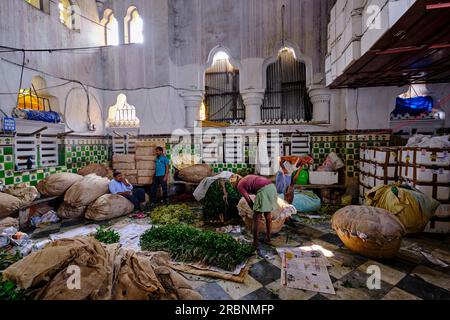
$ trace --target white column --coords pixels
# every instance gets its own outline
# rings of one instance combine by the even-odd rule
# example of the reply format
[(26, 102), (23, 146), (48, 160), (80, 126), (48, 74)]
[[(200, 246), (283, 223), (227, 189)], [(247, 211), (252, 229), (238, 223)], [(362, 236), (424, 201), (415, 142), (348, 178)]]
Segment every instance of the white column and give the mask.
[(249, 89), (241, 91), (241, 95), (246, 109), (246, 125), (256, 125), (261, 123), (261, 107), (263, 102), (264, 96), (264, 89)]
[(330, 106), (331, 94), (329, 89), (322, 86), (312, 86), (309, 90), (309, 94), (311, 102), (313, 105), (313, 122), (323, 122), (328, 123), (330, 120), (330, 113), (331, 111)]
[(180, 96), (183, 98), (185, 107), (185, 124), (186, 128), (192, 128), (195, 126), (195, 122), (200, 120), (200, 108), (203, 97), (203, 91), (197, 90), (193, 91), (183, 91)]

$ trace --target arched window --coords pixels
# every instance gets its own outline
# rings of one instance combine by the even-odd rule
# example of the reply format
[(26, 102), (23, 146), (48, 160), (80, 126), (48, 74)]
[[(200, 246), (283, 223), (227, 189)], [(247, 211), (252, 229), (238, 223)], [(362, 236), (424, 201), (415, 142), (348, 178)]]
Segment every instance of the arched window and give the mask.
[(273, 121), (285, 121), (291, 123), (296, 123), (304, 121), (310, 121), (312, 118), (312, 106), (309, 96), (306, 83), (307, 72), (305, 64), (298, 60), (293, 49), (287, 47), (280, 50), (276, 61), (268, 66), (266, 75), (266, 89), (264, 101), (261, 110), (262, 122)]
[(127, 103), (127, 98), (125, 94), (119, 94), (117, 98), (116, 104), (110, 107), (108, 112), (107, 127), (114, 128), (138, 128), (140, 125), (140, 120), (136, 115), (136, 111), (135, 107)]
[(25, 0), (25, 2), (42, 11), (48, 13), (50, 13), (50, 5), (49, 0)]
[(104, 16), (101, 22), (105, 27), (105, 39), (106, 45), (118, 45), (120, 44), (119, 37), (119, 25), (117, 20), (114, 15), (113, 11), (109, 9), (108, 9), (104, 11)]
[(241, 120), (245, 120), (245, 107), (239, 89), (239, 69), (232, 65), (229, 57), (227, 53), (223, 51), (219, 51), (214, 56), (212, 66), (205, 71), (205, 93), (206, 117), (208, 121), (225, 122), (232, 122)]
[(78, 6), (75, 0), (60, 0), (58, 5), (59, 11), (59, 16), (60, 22), (67, 26), (70, 29), (75, 30), (79, 30), (80, 28), (79, 23), (80, 11)]
[(144, 43), (143, 26), (143, 20), (140, 15), (136, 7), (132, 6), (127, 10), (127, 15), (124, 19), (125, 32), (125, 43)]

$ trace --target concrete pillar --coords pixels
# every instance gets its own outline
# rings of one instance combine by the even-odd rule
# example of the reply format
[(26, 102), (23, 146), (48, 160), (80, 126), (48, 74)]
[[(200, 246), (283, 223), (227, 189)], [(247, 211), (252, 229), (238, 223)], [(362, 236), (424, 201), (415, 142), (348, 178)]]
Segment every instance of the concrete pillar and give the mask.
[(309, 94), (311, 101), (313, 105), (313, 122), (323, 122), (328, 123), (330, 120), (330, 106), (331, 94), (329, 89), (325, 87), (321, 86), (312, 86), (309, 90)]
[(241, 91), (241, 95), (246, 109), (246, 125), (256, 125), (261, 123), (261, 108), (264, 98), (264, 93), (265, 93), (263, 89), (249, 89)]
[(192, 128), (195, 126), (195, 122), (200, 120), (200, 108), (203, 97), (203, 91), (199, 90), (193, 91), (183, 91), (180, 96), (183, 98), (185, 107), (185, 120), (186, 118), (185, 124), (186, 128)]

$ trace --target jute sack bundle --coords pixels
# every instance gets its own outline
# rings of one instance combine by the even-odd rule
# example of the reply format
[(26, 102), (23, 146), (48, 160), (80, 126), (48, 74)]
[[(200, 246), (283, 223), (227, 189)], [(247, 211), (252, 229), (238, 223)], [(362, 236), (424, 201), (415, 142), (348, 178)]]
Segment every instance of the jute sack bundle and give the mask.
[[(176, 277), (173, 270), (153, 266), (150, 259), (144, 256), (138, 256), (135, 252), (121, 249), (116, 245), (103, 245), (93, 238), (85, 237), (77, 237), (79, 238), (58, 240), (41, 250), (33, 253), (6, 269), (3, 274), (4, 278), (12, 281), (21, 289), (33, 289), (32, 298), (42, 300), (153, 300), (201, 298), (192, 289), (181, 276)], [(81, 288), (75, 291), (67, 285), (68, 274), (74, 273), (69, 268), (74, 265), (79, 266), (82, 277)], [(172, 290), (176, 291), (176, 295), (172, 295)], [(163, 286), (167, 284), (167, 289)]]
[(79, 175), (86, 176), (91, 174), (95, 174), (98, 176), (103, 177), (107, 177), (109, 173), (109, 170), (104, 165), (96, 163), (93, 163), (88, 165), (83, 168), (81, 168), (78, 172)]
[[(292, 215), (298, 213), (294, 206), (291, 205), (282, 199), (278, 197), (277, 202), (279, 209), (271, 213), (272, 215), (272, 233), (278, 233), (283, 226), (286, 219)], [(245, 198), (241, 198), (237, 206), (240, 215), (244, 221), (248, 230), (252, 230), (253, 222), (253, 218), (254, 212), (249, 206)], [(259, 230), (262, 232), (266, 232), (266, 223), (263, 214), (259, 221)], [(255, 201), (256, 197), (255, 195), (250, 195), (251, 201)]]
[(74, 207), (80, 207), (87, 206), (103, 195), (109, 193), (109, 179), (100, 177), (94, 174), (92, 174), (85, 177), (80, 181), (73, 185), (66, 193), (64, 198), (64, 202)]
[(337, 211), (332, 218), (332, 226), (343, 243), (351, 250), (366, 257), (379, 259), (395, 257), (400, 247), (403, 235), (406, 233), (406, 229), (398, 218), (386, 210), (379, 208), (364, 206), (348, 206)]
[(49, 176), (37, 184), (37, 188), (39, 192), (43, 195), (48, 197), (57, 196), (61, 196), (74, 184), (82, 180), (84, 178), (80, 175), (71, 173), (56, 173)]
[(26, 187), (28, 186), (21, 184), (23, 185), (17, 185), (5, 191), (8, 194), (16, 197), (21, 201), (21, 205), (26, 205), (30, 204), (36, 199), (39, 197), (39, 193), (35, 186)]
[(199, 165), (194, 165), (183, 169), (179, 171), (179, 178), (183, 180), (184, 181), (194, 183), (199, 183), (204, 179), (213, 175), (213, 170), (211, 166), (207, 164), (197, 164)]
[(71, 219), (82, 218), (84, 215), (87, 208), (87, 206), (75, 207), (71, 206), (67, 203), (63, 202), (58, 209), (57, 212), (58, 217), (66, 219)]
[(90, 220), (99, 221), (108, 220), (125, 215), (126, 215), (134, 211), (134, 206), (129, 200), (124, 197), (119, 195), (105, 194), (99, 198), (91, 204), (89, 206), (85, 214), (85, 218)]
[(16, 197), (13, 196), (5, 193), (0, 193), (0, 218), (6, 217), (10, 215), (15, 212), (19, 208), (21, 204), (21, 200)]

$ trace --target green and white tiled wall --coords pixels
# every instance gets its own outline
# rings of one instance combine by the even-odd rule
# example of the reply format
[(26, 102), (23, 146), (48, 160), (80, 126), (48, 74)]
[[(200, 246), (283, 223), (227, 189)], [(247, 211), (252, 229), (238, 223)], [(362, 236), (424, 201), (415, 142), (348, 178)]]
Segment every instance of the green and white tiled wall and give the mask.
[(59, 146), (59, 162), (60, 166), (42, 168), (26, 171), (14, 171), (14, 140), (10, 137), (0, 137), (0, 185), (10, 186), (21, 183), (26, 183), (31, 185), (35, 185), (47, 176), (53, 173), (60, 172), (76, 172), (82, 167), (90, 163), (102, 163), (107, 164), (111, 157), (110, 143), (108, 139), (91, 139), (87, 138), (79, 139), (66, 139), (63, 144)]

